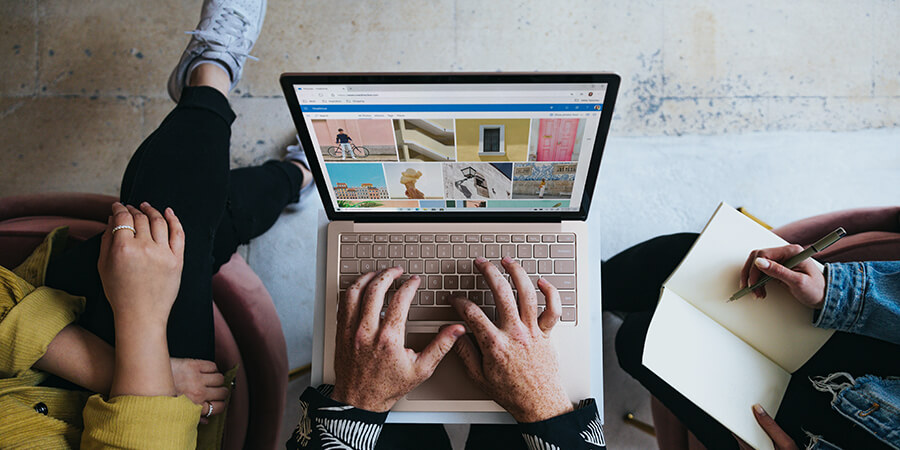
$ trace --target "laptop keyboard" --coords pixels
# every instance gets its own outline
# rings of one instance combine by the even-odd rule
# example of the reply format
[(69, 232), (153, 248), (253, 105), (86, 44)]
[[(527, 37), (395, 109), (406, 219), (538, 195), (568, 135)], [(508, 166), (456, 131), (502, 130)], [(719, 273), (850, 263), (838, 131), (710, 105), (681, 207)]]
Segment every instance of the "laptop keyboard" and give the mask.
[(561, 322), (576, 322), (576, 282), (575, 235), (570, 233), (548, 234), (478, 234), (426, 233), (421, 234), (359, 233), (341, 233), (339, 237), (340, 295), (362, 274), (397, 266), (404, 268), (404, 275), (395, 281), (386, 297), (387, 302), (400, 286), (412, 275), (420, 275), (421, 283), (410, 308), (408, 321), (459, 321), (460, 318), (450, 304), (450, 298), (458, 295), (466, 297), (481, 307), (490, 320), (495, 320), (495, 304), (493, 295), (482, 276), (473, 265), (474, 259), (480, 256), (489, 260), (509, 279), (499, 260), (508, 256), (518, 261), (528, 274), (536, 289), (539, 313), (545, 309), (545, 297), (535, 286), (539, 278), (543, 277), (558, 289), (563, 304)]

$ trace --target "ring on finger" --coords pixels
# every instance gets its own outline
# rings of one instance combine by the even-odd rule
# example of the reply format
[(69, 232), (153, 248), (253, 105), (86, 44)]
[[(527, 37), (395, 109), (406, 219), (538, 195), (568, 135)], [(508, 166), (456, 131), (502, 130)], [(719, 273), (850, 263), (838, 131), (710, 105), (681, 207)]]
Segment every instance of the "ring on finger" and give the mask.
[(211, 402), (207, 401), (206, 403), (208, 404), (208, 411), (205, 415), (206, 418), (208, 418), (212, 415), (213, 411), (213, 406)]
[(125, 229), (129, 230), (136, 235), (136, 230), (133, 226), (129, 225), (118, 225), (112, 229), (111, 233), (114, 234), (118, 231)]

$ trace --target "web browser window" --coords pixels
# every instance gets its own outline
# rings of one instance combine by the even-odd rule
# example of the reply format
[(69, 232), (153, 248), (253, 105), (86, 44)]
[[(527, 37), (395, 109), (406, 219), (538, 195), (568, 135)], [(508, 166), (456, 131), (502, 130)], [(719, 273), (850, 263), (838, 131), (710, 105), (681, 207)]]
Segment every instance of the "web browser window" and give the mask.
[(579, 211), (601, 117), (607, 85), (601, 83), (565, 84), (293, 85), (314, 148), (317, 160), (309, 162), (321, 166), (335, 211), (370, 212), (413, 211), (433, 212), (450, 211), (482, 212), (519, 211)]

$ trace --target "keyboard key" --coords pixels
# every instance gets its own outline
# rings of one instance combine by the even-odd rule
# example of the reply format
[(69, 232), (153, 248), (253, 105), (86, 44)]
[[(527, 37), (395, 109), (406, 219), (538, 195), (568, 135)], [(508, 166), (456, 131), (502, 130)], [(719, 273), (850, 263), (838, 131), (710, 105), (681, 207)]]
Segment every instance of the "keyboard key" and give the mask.
[(427, 278), (427, 288), (431, 290), (442, 289), (442, 277), (439, 275), (428, 275)]
[(485, 314), (491, 321), (495, 321), (495, 307), (491, 306), (483, 306), (482, 309)]
[(409, 234), (404, 237), (406, 243), (415, 243), (419, 241), (419, 236), (416, 234)]
[(448, 291), (437, 291), (435, 295), (435, 303), (438, 305), (450, 305), (450, 299), (451, 293)]
[(553, 260), (539, 260), (538, 263), (538, 273), (545, 274), (553, 274)]
[(502, 274), (506, 274), (505, 269), (502, 265), (501, 260), (490, 260), (489, 262), (495, 266), (500, 272)]
[(376, 264), (376, 266), (377, 270), (381, 271), (391, 267), (391, 261), (389, 260), (378, 260)]
[(452, 246), (449, 244), (437, 244), (437, 258), (452, 258)]
[(559, 291), (561, 302), (564, 305), (576, 305), (576, 295), (575, 291)]
[(420, 248), (420, 258), (434, 258), (436, 253), (435, 252), (436, 248), (434, 244), (422, 244)]
[(450, 236), (450, 242), (457, 243), (461, 243), (465, 242), (465, 236), (463, 235), (456, 234)]
[(402, 268), (404, 272), (408, 272), (408, 261), (404, 260), (395, 260), (393, 261), (392, 262), (393, 266), (397, 266)]
[(504, 244), (502, 245), (501, 246), (501, 258), (504, 257), (516, 258), (516, 252), (515, 247), (517, 247), (513, 244)]
[(468, 253), (467, 245), (463, 244), (453, 244), (453, 253), (452, 257), (457, 259), (466, 258)]
[(475, 288), (475, 277), (471, 275), (460, 276), (459, 285), (460, 289), (470, 290)]
[(476, 235), (466, 235), (465, 242), (468, 243), (476, 243), (480, 241), (480, 236)]
[(496, 242), (501, 243), (506, 243), (510, 242), (510, 236), (508, 235), (501, 235), (499, 234), (495, 236), (495, 238)]
[(388, 235), (380, 234), (379, 235), (375, 235), (374, 240), (377, 243), (387, 243), (389, 239), (388, 240)]
[(572, 244), (557, 244), (555, 245), (550, 245), (550, 258), (575, 258), (575, 246)]
[(341, 243), (342, 242), (354, 243), (357, 242), (357, 235), (353, 234), (341, 234), (340, 239)]
[(456, 273), (456, 260), (441, 260), (441, 273), (447, 274), (451, 274)]
[(489, 288), (484, 277), (480, 275), (476, 275), (475, 278), (475, 289), (482, 290), (489, 290)]
[(500, 258), (500, 245), (496, 244), (489, 244), (485, 246), (485, 253), (484, 258)]
[(478, 305), (483, 305), (484, 299), (484, 292), (480, 291), (469, 291), (468, 294), (468, 298), (474, 303)]
[(484, 244), (469, 244), (468, 257), (473, 259), (484, 255)]
[(555, 260), (554, 263), (554, 269), (555, 273), (560, 274), (575, 274), (575, 260)]
[(537, 273), (537, 261), (533, 260), (523, 260), (525, 261), (521, 261), (522, 266), (525, 271), (529, 274), (533, 274)]
[(444, 234), (446, 235), (436, 235), (435, 238), (435, 242), (440, 243), (446, 243), (450, 241), (450, 239), (449, 235)]
[(575, 322), (576, 318), (576, 308), (572, 307), (563, 307), (562, 310), (562, 315), (560, 320), (563, 322)]
[(372, 272), (376, 270), (376, 264), (374, 260), (361, 260), (360, 263), (360, 273), (365, 273)]
[(547, 243), (551, 243), (556, 242), (556, 236), (554, 235), (548, 235), (544, 234), (546, 235), (542, 235), (542, 242)]
[(494, 235), (482, 235), (481, 238), (481, 242), (484, 243), (491, 243), (495, 242), (495, 238)]
[(445, 275), (443, 282), (443, 289), (459, 289), (459, 277), (456, 275)]
[(404, 235), (395, 234), (391, 234), (393, 235), (390, 235), (389, 239), (391, 243), (402, 243), (404, 239)]
[(363, 234), (365, 235), (359, 235), (358, 239), (360, 243), (371, 243), (375, 240), (373, 235)]
[(405, 258), (409, 259), (418, 258), (419, 256), (419, 245), (413, 244), (406, 244), (405, 247)]
[(354, 244), (340, 244), (340, 258), (352, 258), (356, 257), (356, 249)]
[(409, 321), (461, 321), (461, 319), (454, 308), (450, 307), (411, 307), (409, 311)]
[(340, 265), (340, 273), (348, 273), (352, 274), (359, 273), (359, 260), (341, 260)]
[(513, 235), (512, 238), (512, 242), (515, 243), (524, 243), (526, 240), (524, 235), (518, 234), (520, 235)]
[(359, 277), (355, 275), (341, 275), (339, 278), (339, 289), (346, 289), (350, 287), (356, 280)]
[(546, 303), (546, 299), (544, 295), (540, 290), (536, 291), (537, 304), (540, 305), (545, 305)]
[(425, 273), (431, 274), (440, 273), (440, 262), (437, 260), (426, 260), (425, 263)]
[(562, 243), (574, 243), (575, 241), (575, 235), (571, 234), (563, 234), (557, 236), (557, 242)]
[(576, 287), (575, 280), (575, 276), (567, 275), (561, 275), (557, 276), (545, 276), (544, 279), (552, 284), (560, 290), (574, 290)]
[(419, 298), (419, 305), (434, 305), (435, 301), (435, 295), (434, 291), (421, 291)]
[(357, 251), (357, 258), (372, 258), (372, 244), (358, 244)]
[(484, 291), (484, 304), (487, 305), (492, 305), (494, 304), (494, 300), (493, 293), (490, 291)]
[(424, 261), (420, 260), (410, 260), (409, 263), (409, 273), (416, 274), (422, 274), (424, 271)]
[(386, 258), (388, 255), (388, 244), (374, 244), (372, 248), (372, 257), (377, 258)]
[(515, 247), (517, 247), (517, 257), (521, 259), (522, 258), (532, 258), (532, 246), (528, 244), (519, 244)]
[(393, 258), (402, 258), (404, 254), (403, 251), (403, 244), (389, 244), (389, 252), (388, 257)]
[(419, 241), (423, 243), (432, 243), (436, 240), (434, 235), (420, 235), (419, 237)]
[(527, 235), (526, 237), (526, 241), (530, 243), (538, 243), (542, 240), (541, 239), (540, 235)]
[(534, 256), (532, 257), (542, 259), (549, 258), (549, 248), (547, 244), (538, 244), (534, 246), (533, 250)]
[(472, 260), (462, 259), (457, 261), (457, 273), (472, 273), (473, 264)]

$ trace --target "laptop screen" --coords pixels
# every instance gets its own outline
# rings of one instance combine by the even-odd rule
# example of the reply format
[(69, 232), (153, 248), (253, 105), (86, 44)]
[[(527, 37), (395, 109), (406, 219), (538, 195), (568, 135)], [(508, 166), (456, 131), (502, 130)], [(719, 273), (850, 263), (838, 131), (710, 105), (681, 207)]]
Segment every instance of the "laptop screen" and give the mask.
[(334, 212), (361, 215), (377, 213), (435, 214), (458, 212), (473, 214), (516, 212), (579, 212), (585, 194), (593, 153), (601, 150), (606, 131), (600, 132), (602, 115), (612, 113), (603, 107), (608, 83), (594, 81), (579, 83), (543, 83), (335, 84), (293, 83), (291, 87), (300, 110), (311, 149), (307, 149), (311, 164), (317, 165)]

